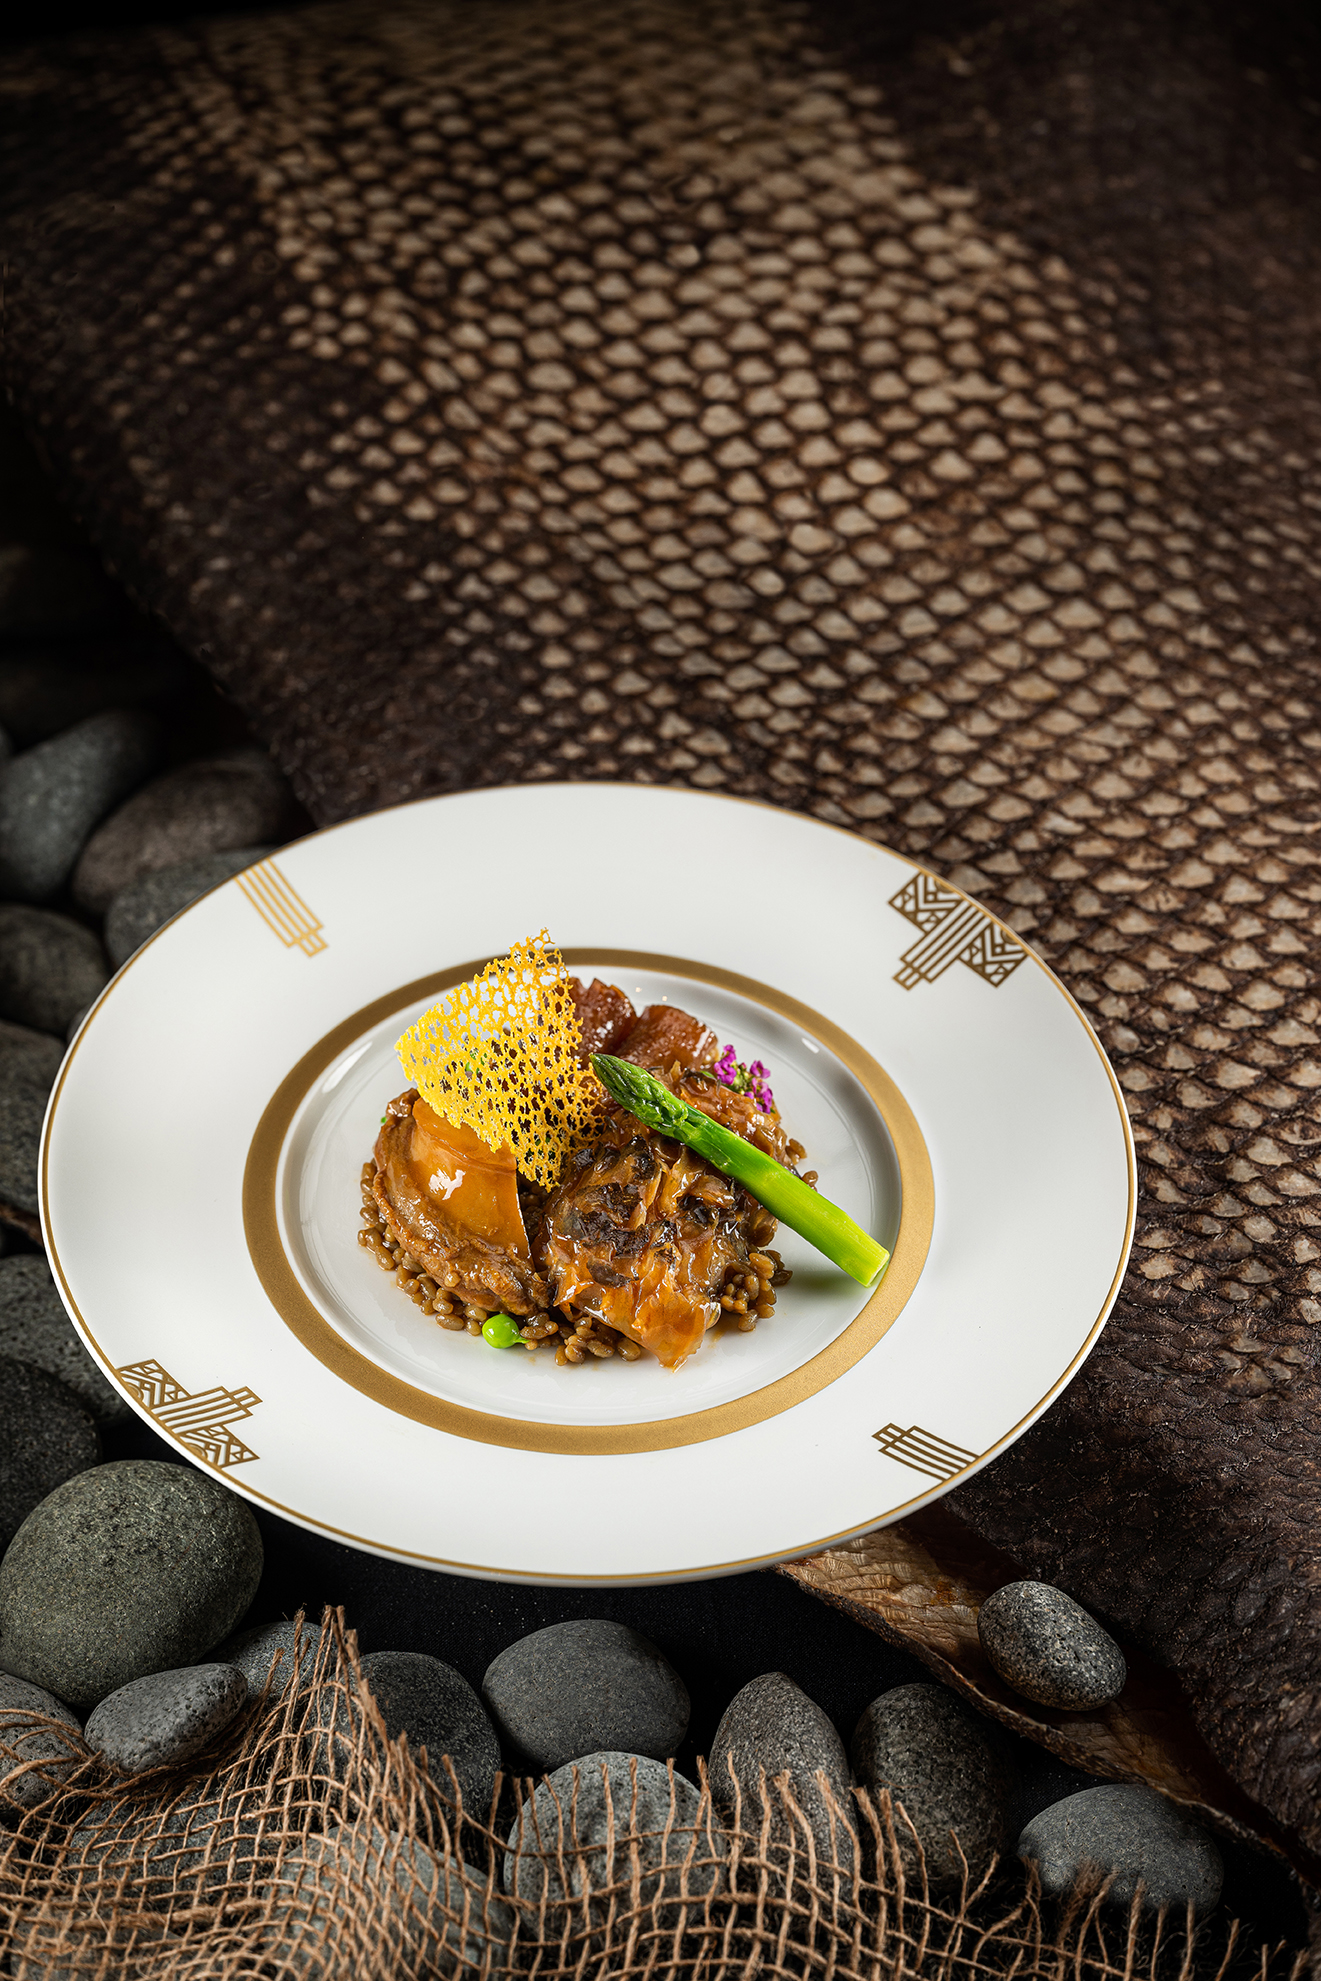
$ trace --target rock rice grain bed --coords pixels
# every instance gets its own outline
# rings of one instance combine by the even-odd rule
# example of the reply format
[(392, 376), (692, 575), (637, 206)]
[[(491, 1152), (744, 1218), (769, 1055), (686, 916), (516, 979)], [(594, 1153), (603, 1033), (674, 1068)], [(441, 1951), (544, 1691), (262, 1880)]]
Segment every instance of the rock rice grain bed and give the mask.
[[(431, 1276), (389, 1229), (373, 1193), (376, 1165), (368, 1160), (361, 1170), (362, 1224), (358, 1241), (421, 1309), (447, 1330), (479, 1336), (492, 1310), (456, 1299)], [(641, 1359), (642, 1347), (626, 1335), (589, 1314), (571, 1319), (546, 1311), (519, 1323), (523, 1342), (529, 1350), (554, 1347), (556, 1363), (566, 1367), (619, 1356), (628, 1363)], [(776, 1288), (790, 1278), (776, 1251), (752, 1250), (746, 1267), (734, 1266), (727, 1272), (720, 1297), (721, 1308), (739, 1332), (749, 1333), (774, 1312)]]

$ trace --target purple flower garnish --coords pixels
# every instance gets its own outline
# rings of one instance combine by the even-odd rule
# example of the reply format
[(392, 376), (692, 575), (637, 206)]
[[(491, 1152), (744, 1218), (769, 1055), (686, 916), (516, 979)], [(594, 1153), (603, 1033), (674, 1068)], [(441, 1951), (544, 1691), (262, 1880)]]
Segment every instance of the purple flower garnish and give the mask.
[(769, 1084), (769, 1068), (757, 1060), (747, 1067), (735, 1059), (734, 1049), (731, 1045), (726, 1047), (712, 1070), (716, 1078), (724, 1085), (739, 1093), (750, 1093), (758, 1110), (771, 1113), (775, 1107), (773, 1093)]

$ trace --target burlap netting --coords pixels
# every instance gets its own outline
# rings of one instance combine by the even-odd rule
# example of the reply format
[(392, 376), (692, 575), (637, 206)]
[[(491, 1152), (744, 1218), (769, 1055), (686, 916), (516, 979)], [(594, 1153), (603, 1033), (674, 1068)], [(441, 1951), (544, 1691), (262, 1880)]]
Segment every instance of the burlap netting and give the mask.
[[(339, 1981), (398, 1981), (404, 1976), (644, 1977), (839, 1976), (841, 1981), (978, 1981), (1014, 1973), (1065, 1981), (1191, 1981), (1191, 1976), (1296, 1981), (1306, 1957), (1241, 1944), (1237, 1925), (1163, 1916), (1157, 1924), (1109, 1905), (1095, 1883), (1045, 1915), (1017, 1865), (932, 1892), (924, 1852), (902, 1808), (856, 1790), (846, 1808), (830, 1798), (809, 1822), (785, 1778), (739, 1785), (732, 1818), (716, 1813), (704, 1771), (697, 1795), (671, 1773), (667, 1809), (642, 1808), (635, 1771), (606, 1823), (593, 1824), (572, 1793), (536, 1809), (532, 1781), (502, 1778), (491, 1809), (467, 1810), (451, 1764), (390, 1740), (338, 1617), (325, 1621), (310, 1682), (274, 1698), (264, 1691), (220, 1747), (185, 1771), (160, 1769), (125, 1783), (71, 1740), (68, 1764), (2, 1762), (2, 1780), (30, 1804), (34, 1779), (47, 1791), (0, 1839), (0, 1944), (18, 1981)], [(517, 1881), (504, 1877), (510, 1840), (524, 1859)]]
[[(1, 196), (8, 380), (65, 488), (125, 576), (245, 705), (322, 821), (440, 788), (574, 776), (675, 782), (792, 805), (920, 856), (1003, 913), (1057, 968), (1097, 1025), (1130, 1097), (1144, 1183), (1136, 1260), (1098, 1352), (1047, 1421), (958, 1498), (966, 1521), (1124, 1626), (1181, 1673), (1207, 1739), (1247, 1791), (1320, 1850), (1317, 1674), (1321, 1666), (1316, 1347), (1321, 1310), (1321, 1014), (1312, 964), (1319, 914), (1315, 605), (1321, 568), (1315, 379), (1297, 366), (1317, 324), (1314, 240), (1258, 255), (1254, 194), (1219, 171), (1236, 133), (1232, 104), (1171, 89), (1134, 138), (1082, 51), (1058, 83), (1059, 172), (1032, 236), (1005, 231), (979, 196), (973, 141), (949, 183), (855, 53), (832, 53), (811, 9), (782, 0), (588, 0), (469, 8), (391, 0), (52, 49), (9, 59)], [(1093, 236), (1123, 241), (1160, 202), (1140, 139), (1154, 128), (1173, 172), (1190, 127), (1208, 150), (1197, 223), (1236, 292), (1157, 342), (1125, 271), (1096, 262)], [(1044, 155), (1026, 84), (985, 107), (988, 159)], [(749, 916), (792, 913), (769, 874), (719, 875)], [(1070, 33), (1103, 38), (1121, 16), (1142, 69), (1142, 8), (1071, 11)], [(916, 100), (996, 55), (939, 49)], [(719, 863), (719, 848), (645, 848), (645, 858)], [(1052, 9), (1022, 5), (1028, 40)]]

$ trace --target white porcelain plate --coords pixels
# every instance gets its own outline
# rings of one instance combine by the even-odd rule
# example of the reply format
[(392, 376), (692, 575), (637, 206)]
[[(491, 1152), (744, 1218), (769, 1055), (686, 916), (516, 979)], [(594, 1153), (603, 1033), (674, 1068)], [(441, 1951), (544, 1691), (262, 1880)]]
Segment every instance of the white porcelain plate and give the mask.
[[(1033, 1422), (1083, 1361), (1114, 1301), (1131, 1242), (1135, 1174), (1126, 1111), (1099, 1043), (1072, 998), (1015, 935), (965, 896), (893, 852), (789, 812), (685, 791), (579, 784), (496, 790), (421, 802), (318, 833), (214, 890), (166, 926), (115, 977), (76, 1037), (51, 1096), (42, 1159), (43, 1218), (52, 1267), (80, 1331), (116, 1386), (180, 1449), (255, 1501), (350, 1544), (476, 1576), (585, 1583), (697, 1577), (788, 1558), (888, 1522), (967, 1477)], [(717, 1329), (676, 1373), (645, 1359), (557, 1368), (547, 1352), (500, 1351), (428, 1320), (358, 1244), (359, 1178), (386, 1102), (405, 1085), (392, 1045), (416, 1015), (494, 954), (545, 926), (577, 973), (617, 982), (638, 1005), (667, 1000), (699, 1015), (743, 1058), (770, 1066), (780, 1110), (828, 1194), (874, 1232), (895, 1255), (878, 1291), (865, 1292), (783, 1227), (776, 1242), (794, 1276), (755, 1333)]]

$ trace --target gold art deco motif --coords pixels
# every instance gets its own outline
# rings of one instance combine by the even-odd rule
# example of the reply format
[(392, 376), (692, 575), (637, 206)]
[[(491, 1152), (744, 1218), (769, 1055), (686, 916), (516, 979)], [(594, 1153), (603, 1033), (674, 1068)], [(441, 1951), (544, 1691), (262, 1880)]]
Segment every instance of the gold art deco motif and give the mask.
[(880, 1446), (882, 1454), (893, 1458), (912, 1469), (925, 1473), (942, 1482), (947, 1482), (982, 1456), (942, 1439), (916, 1425), (904, 1429), (894, 1424), (889, 1424), (873, 1435)]
[(923, 932), (903, 955), (894, 980), (907, 990), (922, 982), (932, 982), (955, 962), (964, 963), (994, 988), (1003, 983), (1024, 961), (1025, 950), (978, 905), (929, 874), (918, 873), (893, 896), (888, 903)]
[(238, 885), (269, 927), (276, 933), (287, 948), (298, 947), (308, 958), (321, 953), (328, 945), (322, 932), (323, 924), (297, 893), (272, 859), (255, 864), (237, 876)]
[(236, 1391), (218, 1387), (192, 1395), (157, 1361), (144, 1360), (117, 1368), (116, 1374), (157, 1423), (191, 1451), (211, 1465), (223, 1468), (254, 1460), (259, 1456), (234, 1436), (228, 1426), (249, 1416), (262, 1399), (248, 1387)]

